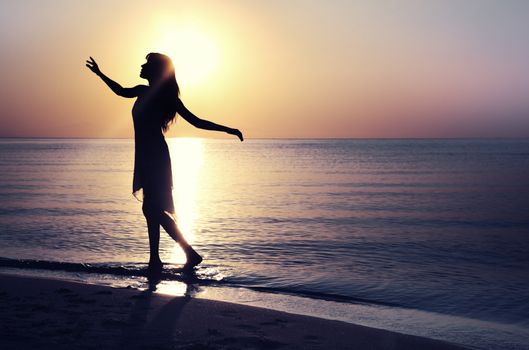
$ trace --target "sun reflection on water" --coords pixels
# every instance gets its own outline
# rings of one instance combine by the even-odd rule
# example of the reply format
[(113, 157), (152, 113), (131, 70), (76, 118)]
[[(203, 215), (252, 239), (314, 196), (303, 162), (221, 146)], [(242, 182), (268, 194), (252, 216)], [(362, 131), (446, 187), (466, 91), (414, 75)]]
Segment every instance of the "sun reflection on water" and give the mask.
[[(202, 140), (197, 138), (169, 138), (167, 140), (170, 151), (172, 161), (173, 181), (173, 197), (175, 205), (178, 226), (186, 239), (190, 244), (194, 244), (195, 238), (196, 222), (198, 213), (197, 208), (197, 200), (201, 169), (204, 161), (204, 145)], [(186, 259), (184, 253), (176, 243), (172, 250), (170, 261), (176, 263), (184, 263)]]

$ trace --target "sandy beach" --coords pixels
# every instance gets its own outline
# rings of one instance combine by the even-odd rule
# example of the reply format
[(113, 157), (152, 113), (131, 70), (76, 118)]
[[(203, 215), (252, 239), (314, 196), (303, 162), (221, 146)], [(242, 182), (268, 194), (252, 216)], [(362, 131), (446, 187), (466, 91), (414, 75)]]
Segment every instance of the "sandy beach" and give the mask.
[(447, 349), (464, 349), (458, 346), (438, 341), (355, 325), (347, 323), (210, 300), (168, 296), (134, 289), (116, 288), (40, 278), (0, 275), (0, 348), (5, 349), (228, 349)]

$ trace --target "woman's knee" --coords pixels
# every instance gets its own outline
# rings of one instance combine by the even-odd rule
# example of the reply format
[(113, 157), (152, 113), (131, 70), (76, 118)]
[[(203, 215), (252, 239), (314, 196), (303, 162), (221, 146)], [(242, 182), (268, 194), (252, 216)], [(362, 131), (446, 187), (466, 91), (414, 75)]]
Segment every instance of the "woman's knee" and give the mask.
[(145, 217), (154, 219), (155, 218), (159, 218), (160, 213), (159, 212), (158, 208), (149, 204), (144, 202), (142, 206), (142, 210)]

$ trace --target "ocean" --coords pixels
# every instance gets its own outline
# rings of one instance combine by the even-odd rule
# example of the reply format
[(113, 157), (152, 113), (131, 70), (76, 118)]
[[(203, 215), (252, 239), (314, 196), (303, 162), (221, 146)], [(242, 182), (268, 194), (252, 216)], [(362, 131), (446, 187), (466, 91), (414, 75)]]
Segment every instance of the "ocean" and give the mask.
[[(163, 232), (159, 250), (167, 268), (163, 277), (179, 289), (194, 289), (197, 295), (281, 309), (456, 342), (479, 349), (529, 349), (529, 139), (433, 139), (247, 140), (242, 143), (234, 140), (168, 138), (172, 161), (177, 222), (187, 238), (206, 259), (191, 280), (176, 269), (185, 261), (182, 251)], [(114, 285), (146, 286), (144, 271), (148, 257), (148, 239), (140, 202), (132, 196), (133, 140), (109, 139), (0, 139), (0, 270), (4, 272), (43, 275)]]

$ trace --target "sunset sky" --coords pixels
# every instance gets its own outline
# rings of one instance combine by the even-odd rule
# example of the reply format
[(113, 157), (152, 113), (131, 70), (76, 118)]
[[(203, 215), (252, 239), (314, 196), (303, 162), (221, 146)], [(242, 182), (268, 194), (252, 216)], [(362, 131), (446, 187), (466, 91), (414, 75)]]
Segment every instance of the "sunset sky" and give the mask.
[[(239, 128), (250, 138), (286, 138), (529, 136), (529, 1), (446, 0), (358, 1), (65, 1), (25, 1), (5, 0), (0, 2), (0, 137), (133, 137), (131, 111), (133, 100), (117, 97), (83, 65), (88, 56), (94, 56), (105, 74), (127, 87), (147, 82), (138, 77), (148, 52), (163, 52), (173, 58), (183, 101), (199, 117)], [(193, 129), (180, 118), (167, 136), (217, 137), (222, 135)]]

